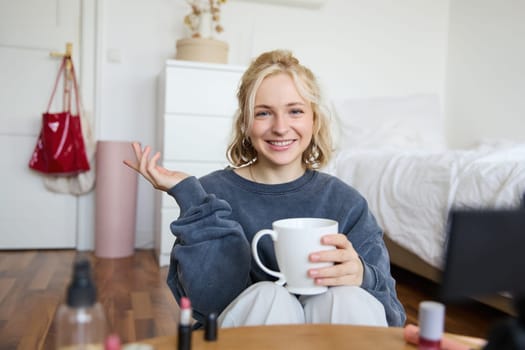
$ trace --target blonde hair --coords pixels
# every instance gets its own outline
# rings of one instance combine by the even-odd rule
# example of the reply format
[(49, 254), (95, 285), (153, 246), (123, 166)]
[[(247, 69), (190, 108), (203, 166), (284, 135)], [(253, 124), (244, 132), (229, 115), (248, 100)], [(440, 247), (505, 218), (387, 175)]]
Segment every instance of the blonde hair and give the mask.
[(288, 74), (292, 78), (301, 97), (310, 103), (312, 108), (314, 123), (312, 140), (307, 148), (303, 153), (302, 159), (307, 169), (317, 169), (326, 165), (332, 154), (332, 142), (329, 125), (329, 112), (322, 104), (320, 89), (314, 74), (307, 68), (299, 63), (298, 59), (294, 57), (290, 51), (284, 50), (274, 50), (262, 54), (255, 59), (244, 73), (242, 77), (237, 95), (238, 103), (238, 108), (235, 114), (232, 138), (227, 150), (227, 158), (233, 166), (238, 167), (255, 162), (258, 154), (245, 133), (252, 127), (254, 116), (255, 95), (262, 81), (267, 77), (282, 73)]

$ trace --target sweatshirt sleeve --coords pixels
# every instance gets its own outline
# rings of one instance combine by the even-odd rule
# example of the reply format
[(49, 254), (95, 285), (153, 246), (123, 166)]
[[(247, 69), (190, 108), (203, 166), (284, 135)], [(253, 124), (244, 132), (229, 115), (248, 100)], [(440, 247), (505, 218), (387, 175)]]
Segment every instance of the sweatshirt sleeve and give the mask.
[(207, 194), (198, 180), (194, 177), (188, 177), (167, 192), (175, 198), (180, 208), (180, 217), (170, 225), (172, 233), (177, 237), (171, 253), (171, 259), (167, 282), (177, 301), (183, 296), (189, 297), (191, 301), (195, 319), (202, 324), (207, 315), (212, 312), (219, 313), (248, 286), (251, 257), (249, 244), (239, 223), (228, 218), (231, 213), (231, 207), (226, 201), (219, 199), (214, 194)]
[(398, 299), (395, 287), (395, 282), (390, 273), (390, 261), (389, 254), (383, 239), (383, 233), (372, 214), (369, 210), (366, 201), (363, 197), (360, 205), (356, 205), (356, 209), (351, 216), (355, 217), (350, 231), (347, 235), (358, 253), (363, 263), (364, 269), (363, 281), (361, 287), (369, 292), (383, 304), (385, 309), (387, 321), (390, 326), (404, 326), (406, 319), (406, 315), (403, 307)]

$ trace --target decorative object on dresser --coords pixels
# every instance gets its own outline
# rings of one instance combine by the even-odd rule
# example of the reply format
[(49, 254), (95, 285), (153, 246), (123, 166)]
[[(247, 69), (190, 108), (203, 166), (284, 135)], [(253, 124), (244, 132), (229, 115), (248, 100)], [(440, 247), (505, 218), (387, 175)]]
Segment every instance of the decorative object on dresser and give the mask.
[(217, 63), (227, 63), (228, 57), (228, 43), (216, 39), (214, 35), (222, 33), (224, 29), (220, 23), (220, 8), (227, 0), (192, 0), (187, 2), (191, 6), (191, 11), (184, 19), (184, 23), (190, 32), (190, 37), (178, 40), (176, 44), (176, 59), (183, 60)]
[[(160, 164), (169, 169), (176, 169), (198, 177), (227, 166), (226, 150), (229, 140), (232, 121), (237, 106), (236, 95), (240, 79), (246, 67), (228, 65), (168, 60), (158, 79), (159, 104), (158, 109), (160, 114), (157, 123), (157, 148), (161, 153)], [(168, 265), (171, 251), (175, 238), (170, 231), (170, 223), (179, 216), (179, 208), (173, 198), (163, 192), (157, 191), (155, 205), (155, 249), (161, 266)]]

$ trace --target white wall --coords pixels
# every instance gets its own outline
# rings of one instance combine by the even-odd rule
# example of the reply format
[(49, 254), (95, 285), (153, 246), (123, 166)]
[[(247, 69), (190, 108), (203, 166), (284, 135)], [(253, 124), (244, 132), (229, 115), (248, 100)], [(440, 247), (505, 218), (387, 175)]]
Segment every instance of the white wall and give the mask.
[[(156, 79), (166, 59), (174, 57), (176, 39), (182, 31), (182, 17), (187, 8), (185, 1), (171, 0), (99, 0), (101, 29), (101, 57), (99, 103), (97, 121), (97, 134), (99, 140), (135, 140), (147, 144), (155, 144), (156, 100)], [(153, 223), (154, 191), (148, 183), (139, 178), (136, 235), (136, 247), (153, 247)]]
[[(401, 95), (420, 92), (437, 93), (443, 96), (449, 10), (448, 1), (420, 0), (328, 0), (322, 8), (316, 10), (294, 7), (230, 0), (223, 8), (223, 24), (226, 30), (222, 37), (230, 46), (229, 64), (247, 65), (251, 58), (264, 51), (276, 48), (289, 48), (319, 76), (328, 97), (387, 95)], [(184, 0), (99, 0), (102, 25), (101, 46), (102, 52), (97, 129), (99, 140), (139, 140), (145, 144), (154, 144), (156, 77), (162, 68), (164, 60), (175, 57), (175, 42), (184, 36), (183, 16), (190, 11)], [(137, 247), (151, 247), (153, 238), (154, 191), (145, 181), (140, 181), (137, 216)]]
[(332, 97), (383, 95), (400, 95), (417, 92), (432, 92), (441, 93), (443, 88), (447, 40), (448, 14), (448, 1), (410, 0), (397, 1), (379, 0), (329, 0), (321, 9), (315, 10), (293, 7), (275, 6), (239, 1), (233, 1), (224, 8), (224, 18), (226, 27), (225, 38), (234, 46), (241, 45), (239, 53), (235, 48), (230, 61), (243, 64), (247, 56), (246, 51), (251, 49), (251, 56), (276, 48), (290, 48), (322, 79), (328, 94)]
[(449, 43), (449, 50), (446, 79), (446, 119), (448, 142), (451, 147), (468, 147), (483, 139), (507, 139), (525, 142), (525, 0), (453, 0), (451, 4)]

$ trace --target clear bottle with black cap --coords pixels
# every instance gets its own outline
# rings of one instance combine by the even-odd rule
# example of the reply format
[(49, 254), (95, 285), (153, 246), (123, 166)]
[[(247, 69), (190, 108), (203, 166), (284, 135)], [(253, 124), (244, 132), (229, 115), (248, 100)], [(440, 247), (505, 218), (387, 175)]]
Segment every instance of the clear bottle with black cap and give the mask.
[(82, 259), (75, 262), (73, 270), (73, 274), (71, 282), (68, 287), (66, 297), (66, 303), (59, 306), (55, 318), (56, 342), (56, 349), (72, 349), (76, 350), (83, 349), (104, 349), (104, 343), (106, 335), (106, 320), (102, 306), (96, 299), (96, 289), (91, 276), (91, 267), (88, 260)]

